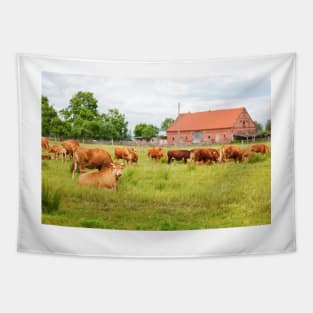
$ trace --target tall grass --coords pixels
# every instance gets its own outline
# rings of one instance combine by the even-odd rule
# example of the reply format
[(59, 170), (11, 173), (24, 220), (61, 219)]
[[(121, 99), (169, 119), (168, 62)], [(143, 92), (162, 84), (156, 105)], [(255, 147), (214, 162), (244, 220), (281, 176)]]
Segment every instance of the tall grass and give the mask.
[(55, 191), (51, 191), (49, 186), (44, 180), (42, 183), (42, 212), (50, 214), (59, 210), (62, 195), (60, 190)]

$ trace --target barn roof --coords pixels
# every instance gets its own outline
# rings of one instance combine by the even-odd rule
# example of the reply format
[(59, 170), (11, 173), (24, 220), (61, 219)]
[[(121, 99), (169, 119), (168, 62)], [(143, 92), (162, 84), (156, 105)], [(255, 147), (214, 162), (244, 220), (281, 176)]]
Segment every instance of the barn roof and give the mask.
[(178, 131), (179, 127), (181, 131), (205, 130), (208, 129), (220, 129), (233, 127), (234, 124), (241, 112), (246, 109), (242, 107), (240, 108), (225, 109), (217, 110), (213, 110), (201, 112), (187, 113), (181, 113), (171, 126), (166, 131)]

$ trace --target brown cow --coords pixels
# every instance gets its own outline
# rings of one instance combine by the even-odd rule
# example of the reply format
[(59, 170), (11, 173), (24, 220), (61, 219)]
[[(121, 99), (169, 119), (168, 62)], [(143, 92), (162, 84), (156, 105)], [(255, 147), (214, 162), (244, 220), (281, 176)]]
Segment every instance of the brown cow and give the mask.
[(41, 145), (42, 149), (49, 151), (47, 150), (49, 150), (49, 146), (48, 139), (44, 137), (42, 137), (41, 140)]
[(110, 167), (106, 167), (102, 169), (98, 172), (91, 172), (85, 173), (80, 175), (78, 179), (78, 184), (81, 185), (106, 189), (116, 190), (117, 184), (118, 181), (122, 174), (123, 165), (115, 162), (111, 162)]
[(127, 164), (128, 162), (129, 160), (132, 165), (132, 163), (136, 163), (137, 165), (138, 160), (138, 156), (136, 151), (132, 148), (132, 150), (130, 152), (130, 157), (128, 161), (127, 159)]
[(115, 159), (118, 159), (116, 160), (122, 159), (128, 162), (133, 163), (137, 163), (138, 159), (138, 156), (134, 148), (121, 147), (117, 147), (114, 149)]
[(185, 163), (188, 161), (186, 160), (190, 158), (190, 151), (188, 150), (170, 150), (167, 152), (168, 160), (168, 164), (170, 164), (173, 160), (174, 159), (178, 161), (179, 160), (184, 160), (184, 164)]
[(52, 153), (54, 153), (54, 158), (55, 160), (59, 159), (59, 155), (60, 157), (61, 155), (63, 162), (66, 156), (66, 150), (61, 146), (53, 145), (53, 146), (49, 148), (49, 152)]
[(212, 164), (212, 162), (218, 162), (220, 158), (220, 154), (218, 150), (217, 149), (209, 148), (201, 148), (197, 149), (192, 149), (190, 153), (190, 159), (198, 163), (205, 163)]
[(269, 147), (265, 144), (253, 144), (250, 148), (251, 151), (253, 152), (265, 154), (268, 152), (269, 152)]
[(73, 154), (76, 149), (80, 146), (78, 141), (73, 139), (69, 140), (66, 140), (61, 143), (62, 147), (65, 149), (66, 153), (66, 155), (69, 155), (71, 159), (72, 157), (73, 159)]
[(239, 163), (243, 161), (245, 157), (249, 156), (249, 153), (245, 150), (243, 150), (237, 146), (225, 146), (227, 147), (222, 146), (221, 149), (220, 160), (224, 162), (229, 160), (233, 160), (236, 162), (238, 161)]
[(73, 158), (72, 171), (72, 178), (73, 178), (79, 163), (80, 172), (82, 173), (86, 167), (87, 168), (92, 169), (96, 168), (96, 169), (100, 170), (106, 167), (110, 167), (112, 162), (113, 162), (111, 157), (109, 153), (106, 151), (101, 149), (95, 148), (96, 149), (91, 149), (80, 147), (78, 147), (74, 152)]
[(164, 158), (163, 149), (160, 147), (156, 147), (154, 148), (150, 148), (149, 147), (148, 152), (147, 154), (149, 158), (154, 159), (159, 161), (163, 156)]

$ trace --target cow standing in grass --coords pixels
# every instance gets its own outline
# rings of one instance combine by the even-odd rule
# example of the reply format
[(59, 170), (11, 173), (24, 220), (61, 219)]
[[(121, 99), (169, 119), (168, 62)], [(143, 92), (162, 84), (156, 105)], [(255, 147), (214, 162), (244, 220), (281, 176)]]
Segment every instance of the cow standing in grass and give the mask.
[(251, 151), (253, 152), (265, 154), (269, 152), (269, 147), (265, 144), (253, 144), (250, 148)]
[(47, 138), (43, 137), (41, 139), (41, 145), (42, 149), (49, 151), (49, 143)]
[(130, 161), (130, 164), (135, 163), (137, 163), (138, 159), (138, 156), (134, 148), (121, 147), (117, 147), (114, 149), (114, 153), (115, 159), (119, 160), (122, 159), (126, 161), (128, 164)]
[(240, 147), (236, 146), (222, 146), (221, 149), (220, 157), (220, 161), (224, 162), (226, 161), (233, 160), (240, 163), (244, 160), (244, 158), (249, 156), (250, 155), (249, 151), (245, 150), (242, 150)]
[(168, 160), (168, 164), (170, 164), (173, 160), (177, 160), (178, 161), (183, 159), (185, 164), (190, 157), (190, 151), (188, 150), (170, 150), (167, 152)]
[(53, 153), (54, 155), (54, 159), (57, 160), (58, 160), (60, 155), (62, 158), (62, 160), (63, 162), (66, 156), (66, 150), (61, 146), (53, 145), (53, 146), (49, 148), (49, 153)]
[(78, 184), (81, 185), (99, 188), (107, 189), (116, 190), (118, 181), (119, 179), (122, 175), (123, 165), (116, 162), (112, 162), (109, 167), (106, 167), (102, 169), (98, 172), (91, 172), (85, 173), (80, 175), (78, 179)]
[(70, 158), (73, 158), (74, 151), (79, 147), (80, 147), (80, 145), (78, 141), (73, 139), (69, 139), (71, 140), (66, 140), (61, 143), (61, 146), (65, 149), (66, 153), (67, 156), (68, 154)]
[(194, 161), (198, 164), (204, 163), (205, 164), (211, 164), (214, 162), (219, 162), (220, 156), (220, 154), (218, 150), (217, 149), (209, 148), (200, 148), (196, 149), (192, 149), (190, 153), (190, 159)]
[(149, 159), (150, 158), (155, 160), (159, 160), (158, 161), (162, 158), (164, 157), (163, 150), (161, 147), (157, 147), (153, 148), (149, 148), (147, 154)]
[(101, 149), (95, 148), (96, 149), (91, 149), (80, 147), (75, 150), (73, 155), (72, 174), (72, 179), (77, 169), (79, 164), (80, 173), (82, 173), (83, 172), (85, 168), (102, 170), (103, 169), (107, 167), (110, 167), (113, 162), (113, 161), (110, 155), (107, 151)]

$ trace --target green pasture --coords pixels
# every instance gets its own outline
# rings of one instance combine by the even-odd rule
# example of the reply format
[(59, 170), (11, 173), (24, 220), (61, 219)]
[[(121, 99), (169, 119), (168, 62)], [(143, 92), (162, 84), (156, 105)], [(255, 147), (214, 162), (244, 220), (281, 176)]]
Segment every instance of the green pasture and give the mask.
[[(42, 162), (43, 199), (44, 203), (41, 223), (54, 225), (131, 230), (182, 230), (260, 225), (271, 223), (271, 195), (270, 156), (257, 155), (241, 164), (230, 162), (222, 164), (205, 165), (197, 166), (180, 162), (168, 165), (165, 159), (159, 162), (148, 159), (146, 153), (146, 148), (137, 148), (139, 160), (137, 165), (126, 165), (118, 185), (118, 190), (114, 191), (78, 186), (77, 181), (78, 173), (73, 181), (70, 172), (71, 161), (51, 160)], [(113, 146), (95, 145), (85, 145), (83, 146), (103, 148), (113, 154)], [(46, 201), (53, 202), (50, 210), (46, 209)]]

